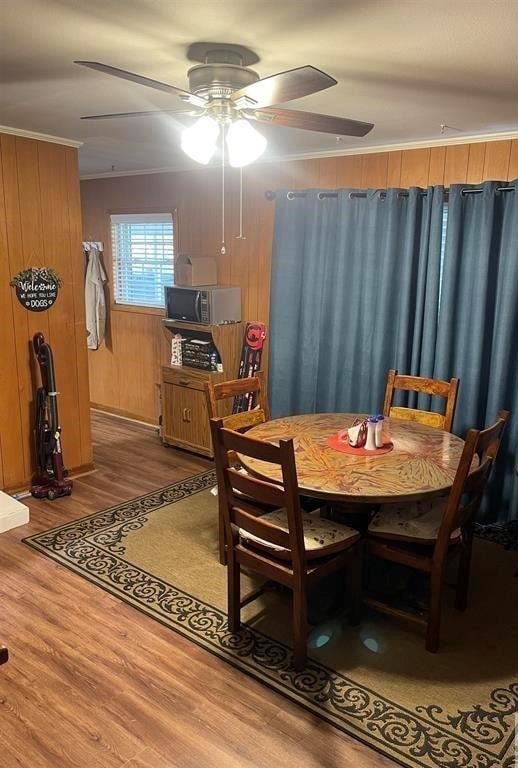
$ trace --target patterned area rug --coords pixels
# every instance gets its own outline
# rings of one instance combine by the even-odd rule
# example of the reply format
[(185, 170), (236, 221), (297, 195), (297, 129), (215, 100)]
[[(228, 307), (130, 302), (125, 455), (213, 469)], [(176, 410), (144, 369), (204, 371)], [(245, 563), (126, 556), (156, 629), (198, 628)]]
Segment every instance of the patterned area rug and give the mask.
[(475, 531), (476, 535), (487, 540), (500, 544), (506, 549), (518, 551), (518, 519), (507, 523), (479, 524), (475, 525)]
[[(242, 611), (246, 625), (238, 636), (228, 632), (226, 613), (226, 571), (217, 561), (217, 499), (209, 492), (216, 479), (211, 471), (24, 540), (27, 544), (113, 594), (404, 766), (427, 768), (515, 768), (518, 764), (514, 746), (518, 707), (518, 579), (512, 577), (518, 564), (516, 552), (507, 552), (495, 543), (476, 540), (470, 606), (464, 615), (453, 611), (453, 590), (446, 588), (442, 643), (438, 655), (425, 653), (423, 635), (391, 619), (367, 612), (360, 627), (349, 627), (338, 611), (313, 628), (309, 638), (310, 660), (305, 671), (298, 674), (290, 665), (291, 624), (289, 598), (283, 592), (268, 594)], [(311, 597), (312, 615), (318, 614), (327, 598), (321, 592)]]

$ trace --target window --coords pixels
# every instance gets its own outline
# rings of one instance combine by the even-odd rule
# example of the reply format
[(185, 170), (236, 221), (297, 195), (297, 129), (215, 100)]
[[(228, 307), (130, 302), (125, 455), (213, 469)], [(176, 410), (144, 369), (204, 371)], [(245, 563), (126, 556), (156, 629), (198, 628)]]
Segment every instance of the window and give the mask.
[(441, 300), (444, 265), (444, 261), (446, 244), (446, 238), (448, 218), (448, 201), (443, 201), (442, 218), (442, 232), (441, 243), (440, 264), (439, 287), (439, 293), (437, 311), (439, 315)]
[(114, 299), (116, 304), (155, 307), (164, 307), (164, 286), (173, 284), (174, 270), (174, 226), (172, 214), (166, 213), (155, 214), (123, 214), (111, 216), (114, 283)]

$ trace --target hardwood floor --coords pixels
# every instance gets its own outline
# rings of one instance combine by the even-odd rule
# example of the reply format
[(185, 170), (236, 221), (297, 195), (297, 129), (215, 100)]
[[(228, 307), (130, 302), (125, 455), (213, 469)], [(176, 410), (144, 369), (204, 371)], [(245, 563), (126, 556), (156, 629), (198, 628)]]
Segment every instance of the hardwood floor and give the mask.
[(94, 460), (98, 470), (75, 480), (73, 497), (53, 501), (25, 500), (31, 511), (31, 523), (0, 536), (0, 641), (9, 647), (10, 660), (0, 668), (0, 763), (3, 768), (245, 768), (281, 766), (285, 768), (368, 768), (395, 765), (324, 722), (78, 576), (19, 542), (23, 537), (139, 495), (210, 468), (210, 461), (161, 445), (154, 429), (94, 412), (93, 417)]

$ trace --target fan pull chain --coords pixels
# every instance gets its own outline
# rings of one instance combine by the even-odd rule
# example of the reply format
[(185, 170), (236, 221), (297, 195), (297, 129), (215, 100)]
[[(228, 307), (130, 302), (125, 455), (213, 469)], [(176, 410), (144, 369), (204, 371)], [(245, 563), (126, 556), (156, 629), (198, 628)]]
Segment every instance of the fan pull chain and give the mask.
[(242, 240), (246, 240), (246, 236), (244, 236), (243, 231), (243, 169), (244, 168), (240, 167), (240, 203), (239, 226), (239, 235), (234, 239)]
[(222, 132), (221, 130), (222, 140), (221, 163), (222, 196), (222, 239), (220, 252), (222, 256), (226, 254), (225, 235), (225, 126), (222, 126)]

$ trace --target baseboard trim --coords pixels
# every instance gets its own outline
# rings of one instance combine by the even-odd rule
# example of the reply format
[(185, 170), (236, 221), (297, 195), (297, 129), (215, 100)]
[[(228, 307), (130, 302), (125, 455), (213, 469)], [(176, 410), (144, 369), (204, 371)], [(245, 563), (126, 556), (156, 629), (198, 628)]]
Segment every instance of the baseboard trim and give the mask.
[(93, 463), (87, 463), (89, 464), (80, 465), (76, 467), (69, 470), (69, 478), (73, 479), (96, 472), (97, 470)]
[(97, 412), (105, 414), (146, 426), (157, 428), (159, 425), (157, 420), (155, 421), (149, 420), (137, 414), (124, 410), (102, 405), (97, 403), (91, 402), (90, 405), (91, 410)]

